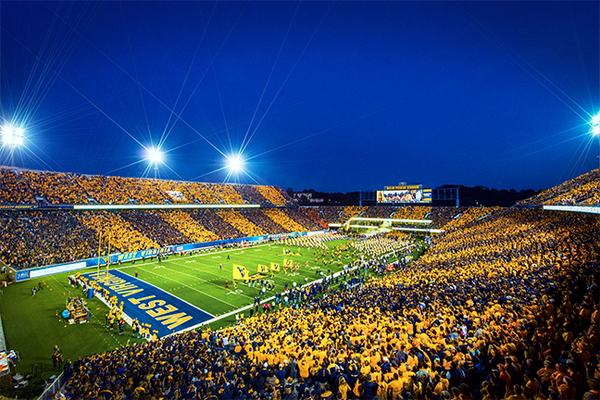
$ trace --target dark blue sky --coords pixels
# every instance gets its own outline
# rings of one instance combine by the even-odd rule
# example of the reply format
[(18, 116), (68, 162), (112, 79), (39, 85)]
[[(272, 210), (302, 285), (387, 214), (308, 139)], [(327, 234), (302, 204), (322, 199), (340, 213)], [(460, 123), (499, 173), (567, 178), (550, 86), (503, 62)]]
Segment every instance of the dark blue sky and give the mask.
[[(157, 169), (160, 178), (220, 182), (226, 179), (224, 156), (243, 149), (246, 173), (227, 180), (326, 191), (376, 190), (402, 181), (432, 187), (444, 184), (482, 185), (497, 188), (546, 188), (598, 167), (599, 139), (588, 134), (591, 115), (600, 111), (600, 11), (598, 2), (148, 2), (46, 2), (4, 1), (0, 4), (1, 28), (0, 118), (26, 128), (26, 146), (14, 154), (14, 166), (34, 169), (128, 176), (154, 176), (143, 149), (160, 144), (166, 159)], [(7, 148), (2, 150), (0, 161), (5, 166), (11, 163)]]

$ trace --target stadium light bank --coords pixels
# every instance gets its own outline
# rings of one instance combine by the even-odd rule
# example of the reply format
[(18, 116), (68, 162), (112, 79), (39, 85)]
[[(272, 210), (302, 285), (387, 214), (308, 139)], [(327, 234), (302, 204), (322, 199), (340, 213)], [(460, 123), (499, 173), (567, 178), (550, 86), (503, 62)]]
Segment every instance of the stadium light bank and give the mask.
[[(591, 124), (591, 132), (594, 136), (598, 136), (599, 140), (599, 147), (600, 145), (600, 111), (596, 116), (592, 117)], [(598, 154), (599, 162), (599, 168), (600, 166), (600, 149), (599, 152), (599, 156)]]
[(162, 153), (159, 149), (155, 148), (151, 148), (147, 150), (147, 158), (154, 166), (154, 179), (157, 179), (157, 174), (158, 164), (162, 162), (163, 160), (163, 155)]
[(22, 146), (24, 143), (24, 129), (7, 124), (2, 126), (1, 131), (1, 141), (4, 146), (10, 148), (11, 166), (14, 166), (14, 152), (16, 148)]

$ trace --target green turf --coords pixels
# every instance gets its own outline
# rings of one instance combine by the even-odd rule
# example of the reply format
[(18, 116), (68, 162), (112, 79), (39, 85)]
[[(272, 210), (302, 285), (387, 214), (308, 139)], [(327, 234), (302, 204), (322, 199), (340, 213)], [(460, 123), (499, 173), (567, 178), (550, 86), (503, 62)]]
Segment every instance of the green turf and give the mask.
[[(68, 274), (60, 274), (9, 285), (0, 297), (0, 307), (8, 349), (20, 351), (21, 360), (14, 371), (26, 375), (36, 371), (40, 377), (46, 378), (60, 371), (54, 371), (51, 358), (54, 345), (60, 346), (64, 359), (75, 360), (79, 357), (108, 351), (140, 340), (132, 337), (131, 327), (127, 326), (122, 336), (118, 336), (118, 329), (111, 331), (105, 327), (104, 316), (109, 309), (97, 298), (87, 300), (91, 316), (90, 323), (65, 326), (55, 314), (64, 310), (67, 296), (82, 295), (81, 291), (68, 284)], [(221, 315), (251, 304), (260, 291), (258, 285), (253, 288), (240, 282), (236, 291), (232, 285), (233, 263), (246, 267), (251, 274), (257, 272), (258, 264), (270, 265), (271, 261), (282, 264), (285, 257), (301, 265), (297, 272), (275, 272), (273, 278), (266, 278), (275, 282), (275, 290), (267, 290), (266, 297), (271, 297), (277, 292), (283, 292), (286, 281), (290, 287), (296, 282), (301, 285), (320, 278), (316, 271), (327, 273), (329, 267), (333, 273), (342, 270), (337, 265), (325, 266), (320, 262), (316, 265), (313, 253), (307, 249), (288, 246), (284, 247), (300, 255), (283, 255), (284, 246), (264, 244), (242, 249), (234, 249), (181, 256), (177, 255), (159, 263), (155, 259), (144, 262), (128, 263), (111, 267), (133, 276), (138, 270), (138, 278), (158, 287), (214, 315)], [(230, 316), (210, 324), (213, 329), (234, 323), (236, 317)], [(31, 288), (40, 282), (44, 282), (44, 289), (31, 297)], [(331, 248), (344, 242), (333, 241), (326, 244)], [(346, 263), (352, 260), (342, 256), (341, 260)], [(229, 282), (229, 289), (225, 289), (225, 280)], [(79, 272), (92, 272), (90, 268)], [(22, 392), (18, 398), (26, 398)], [(307, 260), (310, 267), (304, 267)]]
[[(90, 313), (90, 323), (73, 325), (67, 324), (57, 316), (65, 309), (67, 296), (82, 296), (81, 291), (69, 286), (66, 274), (61, 274), (9, 285), (2, 293), (0, 303), (4, 331), (8, 350), (14, 350), (20, 352), (20, 362), (10, 371), (24, 376), (31, 374), (39, 378), (45, 379), (61, 372), (54, 369), (51, 357), (53, 352), (54, 345), (58, 345), (65, 360), (70, 359), (74, 361), (81, 356), (108, 351), (140, 340), (132, 337), (131, 328), (125, 330), (122, 336), (118, 336), (118, 329), (111, 331), (104, 326), (104, 316), (109, 309), (97, 298), (87, 300)], [(45, 289), (36, 291), (35, 297), (30, 294), (32, 286), (38, 287), (40, 281)], [(20, 393), (19, 398), (25, 398)]]
[[(251, 274), (257, 272), (259, 264), (269, 265), (273, 262), (283, 263), (284, 257), (302, 265), (297, 272), (275, 272), (273, 278), (266, 278), (275, 283), (275, 290), (266, 290), (269, 297), (283, 290), (286, 282), (291, 287), (294, 281), (303, 285), (307, 277), (309, 282), (320, 278), (315, 271), (327, 272), (328, 268), (321, 263), (316, 268), (313, 252), (305, 249), (286, 247), (295, 253), (299, 252), (302, 256), (283, 255), (283, 245), (258, 245), (250, 248), (240, 249), (202, 253), (196, 255), (172, 256), (167, 260), (160, 263), (156, 260), (142, 264), (130, 264), (117, 267), (119, 270), (132, 276), (138, 270), (138, 278), (156, 286), (214, 315), (221, 315), (238, 309), (253, 302), (254, 297), (258, 295), (260, 290), (258, 284), (253, 288), (240, 282), (235, 291), (232, 283), (233, 265), (241, 265), (247, 268)], [(337, 265), (328, 267), (333, 273), (342, 270)], [(342, 257), (342, 261), (349, 262), (349, 258)], [(225, 281), (228, 281), (229, 289), (225, 289)], [(305, 267), (305, 261), (309, 261), (309, 268)], [(332, 246), (341, 242), (330, 242)], [(222, 262), (222, 269), (218, 266)]]

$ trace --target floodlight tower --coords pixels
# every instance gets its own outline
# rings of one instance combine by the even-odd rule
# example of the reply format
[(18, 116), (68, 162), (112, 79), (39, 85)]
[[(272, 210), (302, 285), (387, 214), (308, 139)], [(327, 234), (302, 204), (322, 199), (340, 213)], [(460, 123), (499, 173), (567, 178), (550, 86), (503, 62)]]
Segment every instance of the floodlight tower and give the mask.
[[(592, 118), (591, 124), (592, 128), (591, 129), (592, 133), (594, 136), (598, 136), (599, 142), (599, 146), (600, 144), (600, 111), (597, 115)], [(599, 160), (599, 168), (600, 166), (600, 151), (598, 156)]]
[(12, 126), (7, 124), (1, 127), (1, 139), (3, 146), (10, 148), (11, 163), (11, 167), (14, 166), (14, 153), (16, 148), (21, 146), (24, 142), (24, 129)]
[(154, 164), (154, 169), (155, 175), (154, 173), (154, 178), (157, 179), (157, 175), (158, 163), (162, 162), (162, 154), (159, 149), (154, 148), (152, 148), (148, 150), (148, 158), (150, 162)]

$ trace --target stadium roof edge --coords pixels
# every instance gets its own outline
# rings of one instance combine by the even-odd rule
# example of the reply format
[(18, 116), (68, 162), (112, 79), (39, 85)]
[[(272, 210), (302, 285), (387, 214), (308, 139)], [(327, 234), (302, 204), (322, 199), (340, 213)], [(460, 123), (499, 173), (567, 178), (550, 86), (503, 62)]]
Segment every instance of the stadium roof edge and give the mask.
[(595, 214), (600, 214), (600, 207), (586, 206), (572, 206), (550, 205), (544, 205), (543, 208), (544, 211), (558, 211), (575, 212), (579, 212)]

